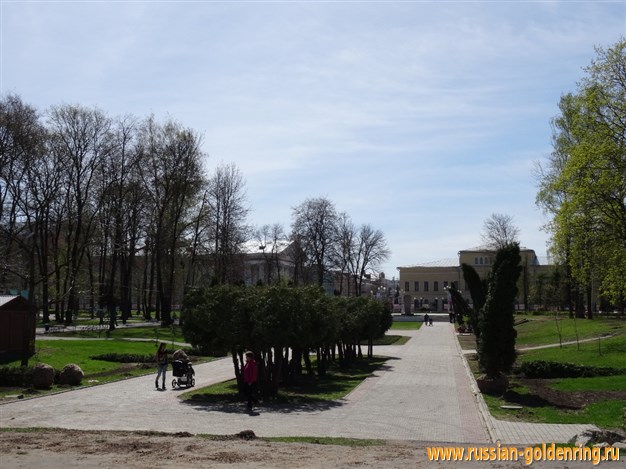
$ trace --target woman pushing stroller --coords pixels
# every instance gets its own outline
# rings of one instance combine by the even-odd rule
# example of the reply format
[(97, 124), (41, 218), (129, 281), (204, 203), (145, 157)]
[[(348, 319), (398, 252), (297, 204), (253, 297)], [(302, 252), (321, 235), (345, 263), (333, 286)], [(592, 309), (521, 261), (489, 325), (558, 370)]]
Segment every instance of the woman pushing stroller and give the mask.
[(155, 386), (158, 391), (159, 387), (158, 382), (162, 375), (162, 390), (166, 390), (165, 386), (166, 374), (168, 359), (166, 347), (166, 343), (161, 342), (156, 354), (157, 370), (157, 376), (155, 380)]

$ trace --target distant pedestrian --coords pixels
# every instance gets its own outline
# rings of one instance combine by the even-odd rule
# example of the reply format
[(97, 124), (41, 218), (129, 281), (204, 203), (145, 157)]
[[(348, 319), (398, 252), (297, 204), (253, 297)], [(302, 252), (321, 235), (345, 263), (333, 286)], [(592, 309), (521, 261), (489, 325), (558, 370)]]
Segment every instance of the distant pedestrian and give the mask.
[(430, 318), (427, 312), (424, 316), (424, 320), (423, 318), (424, 325), (428, 326), (429, 324), (429, 320)]
[(245, 363), (243, 367), (243, 373), (244, 389), (247, 399), (247, 406), (248, 410), (252, 410), (252, 404), (257, 402), (256, 394), (257, 392), (257, 387), (258, 369), (253, 352), (249, 351), (245, 353)]
[(167, 365), (167, 356), (166, 345), (165, 343), (161, 343), (158, 350), (156, 354), (157, 370), (157, 376), (155, 380), (155, 386), (158, 391), (159, 387), (158, 382), (162, 374), (162, 390), (166, 390), (165, 385)]

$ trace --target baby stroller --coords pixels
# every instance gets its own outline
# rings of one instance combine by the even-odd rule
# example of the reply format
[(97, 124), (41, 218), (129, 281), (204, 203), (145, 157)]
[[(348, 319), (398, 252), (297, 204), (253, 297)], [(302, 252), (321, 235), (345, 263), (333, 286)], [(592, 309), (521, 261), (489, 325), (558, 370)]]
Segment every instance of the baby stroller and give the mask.
[(172, 388), (175, 390), (176, 386), (181, 387), (184, 385), (186, 387), (193, 387), (195, 384), (195, 379), (194, 377), (195, 373), (191, 364), (189, 361), (177, 360), (172, 361), (174, 379), (172, 381)]

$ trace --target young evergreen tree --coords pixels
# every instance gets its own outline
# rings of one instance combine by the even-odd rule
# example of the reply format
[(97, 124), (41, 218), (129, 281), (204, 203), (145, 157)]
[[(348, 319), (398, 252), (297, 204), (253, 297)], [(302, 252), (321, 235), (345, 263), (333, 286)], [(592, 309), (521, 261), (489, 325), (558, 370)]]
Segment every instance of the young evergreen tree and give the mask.
[(516, 358), (515, 347), (516, 332), (514, 328), (514, 304), (517, 293), (517, 282), (521, 272), (519, 243), (511, 243), (498, 249), (490, 278), (488, 291), (485, 304), (479, 318), (479, 325), (481, 333), (478, 342), (478, 357), (481, 370), (490, 378), (497, 378), (503, 373), (509, 372)]
[(473, 304), (473, 307), (468, 315), (470, 324), (478, 341), (481, 333), (478, 322), (478, 316), (485, 303), (487, 286), (485, 281), (481, 278), (475, 269), (470, 264), (463, 263), (461, 266), (462, 268), (464, 279), (469, 289)]

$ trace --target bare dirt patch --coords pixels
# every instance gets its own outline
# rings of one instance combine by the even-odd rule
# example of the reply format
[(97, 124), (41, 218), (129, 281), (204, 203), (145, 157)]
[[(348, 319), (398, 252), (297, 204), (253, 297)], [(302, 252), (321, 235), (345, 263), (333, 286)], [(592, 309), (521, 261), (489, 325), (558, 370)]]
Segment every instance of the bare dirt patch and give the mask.
[(527, 394), (519, 394), (514, 392), (508, 391), (504, 396), (507, 401), (517, 403), (528, 407), (549, 406), (564, 409), (578, 410), (596, 402), (612, 399), (619, 400), (626, 399), (626, 391), (562, 391), (553, 389), (549, 387), (550, 380), (540, 379), (518, 379), (518, 381), (528, 387), (530, 392)]
[(136, 432), (107, 432), (64, 430), (55, 430), (25, 432), (5, 431), (0, 433), (0, 450), (3, 468), (100, 467), (122, 467), (140, 469), (155, 468), (174, 468), (184, 464), (188, 467), (230, 467), (234, 468), (253, 467), (265, 468), (290, 467), (407, 467), (425, 459), (424, 446), (408, 443), (390, 443), (373, 447), (352, 447), (348, 446), (269, 442), (261, 439), (247, 439), (250, 435), (238, 435), (219, 437), (205, 437), (186, 434), (171, 434)]
[[(104, 432), (51, 429), (25, 432), (21, 431), (0, 431), (0, 468), (5, 469), (21, 468), (36, 469), (75, 469), (87, 467), (145, 469), (163, 468), (170, 469), (182, 467), (197, 468), (356, 468), (392, 468), (423, 467), (464, 469), (469, 468), (521, 468), (528, 467), (523, 460), (491, 462), (479, 461), (428, 461), (426, 448), (430, 444), (422, 442), (385, 442), (378, 446), (347, 446), (322, 444), (269, 442), (265, 440), (242, 435), (215, 437), (194, 436), (187, 433), (169, 434), (153, 432)], [(590, 462), (569, 462), (565, 465), (554, 466), (555, 462), (534, 462), (533, 469), (561, 467), (588, 469)], [(604, 463), (601, 467), (623, 467), (623, 461)], [(435, 445), (450, 447), (455, 444), (439, 444)], [(472, 445), (462, 445), (466, 448)]]

